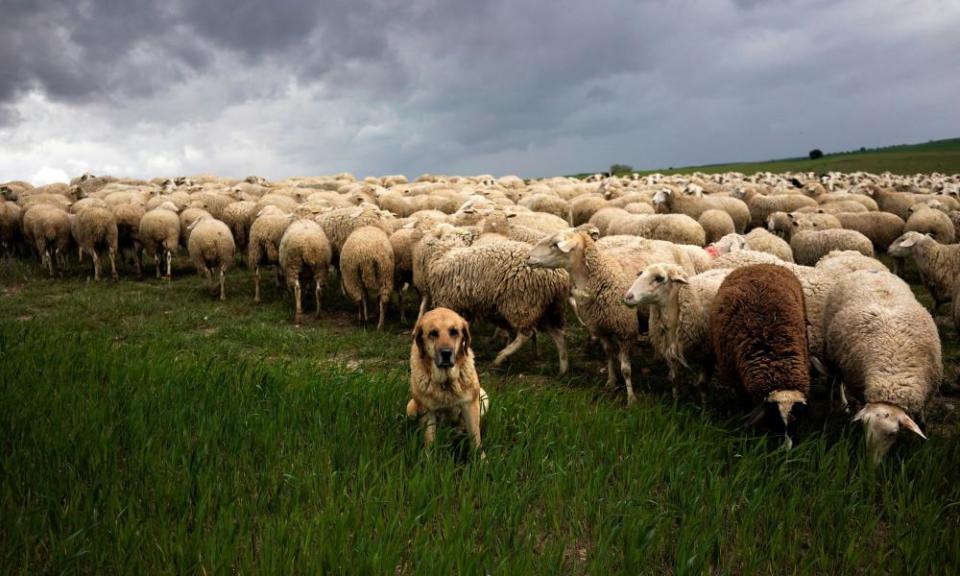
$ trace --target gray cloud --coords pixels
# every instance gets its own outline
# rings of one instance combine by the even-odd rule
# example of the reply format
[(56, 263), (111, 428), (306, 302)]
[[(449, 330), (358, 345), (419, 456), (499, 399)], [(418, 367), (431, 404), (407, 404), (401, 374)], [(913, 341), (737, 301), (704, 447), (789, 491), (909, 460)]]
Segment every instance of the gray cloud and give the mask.
[(627, 1), (510, 1), (376, 0), (290, 1), (0, 0), (0, 135), (0, 179), (31, 176), (18, 171), (73, 172), (86, 169), (152, 176), (157, 170), (262, 173), (272, 177), (346, 169), (363, 174), (402, 171), (516, 172), (533, 175), (600, 169), (615, 161), (650, 167), (803, 154), (811, 146), (832, 150), (953, 136), (960, 130), (960, 110), (953, 104), (960, 93), (960, 6), (948, 0)]

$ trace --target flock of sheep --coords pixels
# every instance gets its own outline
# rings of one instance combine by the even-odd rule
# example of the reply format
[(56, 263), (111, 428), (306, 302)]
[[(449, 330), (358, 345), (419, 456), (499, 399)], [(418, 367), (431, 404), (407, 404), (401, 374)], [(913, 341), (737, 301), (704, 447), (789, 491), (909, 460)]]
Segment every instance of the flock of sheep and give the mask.
[[(608, 386), (624, 381), (628, 403), (635, 400), (631, 367), (638, 342), (645, 336), (667, 367), (675, 396), (685, 391), (689, 379), (707, 403), (714, 367), (754, 408), (752, 420), (770, 417), (791, 445), (790, 430), (806, 403), (812, 381), (839, 382), (843, 407), (854, 401), (873, 459), (880, 460), (903, 429), (920, 435), (925, 404), (938, 387), (943, 373), (939, 334), (932, 317), (899, 277), (904, 259), (912, 257), (937, 307), (952, 300), (954, 321), (960, 324), (960, 245), (954, 244), (960, 219), (960, 175), (926, 175), (725, 173), (712, 175), (552, 178), (526, 182), (517, 177), (384, 176), (358, 180), (349, 174), (270, 181), (255, 176), (241, 181), (210, 176), (142, 181), (83, 175), (68, 183), (36, 188), (20, 180), (0, 185), (0, 249), (18, 255), (34, 253), (52, 276), (71, 254), (90, 255), (97, 280), (105, 257), (116, 280), (118, 260), (126, 253), (140, 277), (144, 254), (154, 262), (157, 277), (171, 277), (171, 261), (181, 247), (225, 299), (227, 271), (240, 260), (255, 272), (255, 300), (260, 301), (261, 267), (273, 266), (292, 292), (296, 322), (302, 322), (304, 289), (314, 292), (312, 307), (320, 314), (322, 294), (332, 269), (365, 322), (373, 306), (381, 329), (394, 293), (403, 319), (403, 293), (416, 291), (422, 313), (439, 305), (495, 324), (507, 343), (493, 362), (499, 366), (539, 332), (555, 342), (561, 375), (569, 369), (564, 329), (568, 308), (606, 352)], [(893, 273), (873, 255), (885, 252), (893, 256)]]

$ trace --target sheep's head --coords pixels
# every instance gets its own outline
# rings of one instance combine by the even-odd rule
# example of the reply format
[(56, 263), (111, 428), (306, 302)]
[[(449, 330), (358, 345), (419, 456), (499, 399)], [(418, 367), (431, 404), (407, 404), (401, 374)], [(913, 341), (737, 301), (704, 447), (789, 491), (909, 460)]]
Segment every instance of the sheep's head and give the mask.
[(796, 390), (779, 390), (770, 393), (761, 404), (756, 407), (747, 417), (747, 425), (754, 425), (763, 421), (772, 428), (780, 429), (784, 435), (783, 447), (788, 450), (793, 447), (797, 419), (806, 410), (807, 404), (804, 394)]
[(665, 302), (670, 291), (681, 284), (688, 284), (688, 278), (686, 272), (676, 264), (658, 263), (649, 266), (638, 274), (636, 279), (624, 295), (623, 299), (624, 305), (633, 306), (658, 302)]
[(590, 237), (587, 233), (571, 228), (554, 234), (543, 239), (530, 250), (527, 265), (536, 268), (566, 268), (570, 266), (575, 255), (581, 252), (585, 236)]
[(173, 202), (165, 201), (154, 209), (161, 209), (170, 211), (175, 213), (179, 213), (179, 209)]
[(768, 230), (774, 233), (782, 233), (789, 229), (792, 225), (796, 223), (795, 219), (789, 214), (785, 212), (779, 211), (773, 213), (768, 216), (767, 225)]
[(925, 238), (924, 234), (914, 231), (908, 231), (895, 240), (888, 249), (888, 253), (892, 256), (899, 258), (903, 258), (909, 256), (912, 252), (913, 247)]
[(653, 197), (652, 201), (654, 205), (668, 204), (670, 200), (673, 193), (671, 189), (665, 188), (658, 191)]
[(712, 244), (713, 249), (709, 252), (715, 252), (714, 256), (746, 249), (748, 244), (746, 237), (740, 234), (735, 233), (731, 233), (724, 236)]
[(696, 184), (691, 182), (684, 188), (683, 193), (688, 196), (699, 198), (703, 197), (704, 189), (700, 186)]
[(904, 410), (894, 405), (883, 403), (868, 403), (853, 417), (852, 421), (859, 421), (863, 423), (865, 434), (865, 441), (873, 463), (876, 464), (880, 462), (892, 446), (902, 428), (912, 431), (923, 439), (927, 438), (917, 425)]

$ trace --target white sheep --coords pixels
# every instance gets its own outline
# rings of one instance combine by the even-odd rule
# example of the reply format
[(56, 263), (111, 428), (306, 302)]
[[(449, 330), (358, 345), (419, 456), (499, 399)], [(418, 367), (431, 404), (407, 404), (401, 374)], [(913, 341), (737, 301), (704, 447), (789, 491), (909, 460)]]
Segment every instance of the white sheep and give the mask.
[(112, 279), (116, 281), (118, 277), (116, 266), (116, 257), (118, 246), (118, 231), (116, 219), (112, 211), (106, 208), (90, 207), (77, 214), (70, 215), (72, 234), (81, 251), (90, 254), (93, 260), (95, 281), (100, 282), (100, 252), (106, 250), (110, 262)]
[(314, 285), (316, 317), (320, 315), (322, 292), (324, 287), (331, 258), (331, 248), (322, 227), (312, 220), (301, 219), (290, 224), (285, 231), (279, 244), (279, 261), (288, 286), (293, 292), (295, 304), (295, 323), (302, 324), (302, 307), (301, 278), (304, 277)]
[(836, 229), (826, 230), (807, 230), (794, 234), (790, 241), (790, 245), (796, 262), (802, 265), (814, 265), (821, 257), (834, 250), (855, 250), (867, 256), (873, 256), (873, 245), (869, 238), (858, 232), (852, 230)]
[(224, 223), (209, 216), (204, 216), (192, 223), (188, 243), (188, 252), (197, 272), (205, 275), (209, 283), (213, 282), (212, 271), (217, 269), (219, 277), (219, 297), (221, 301), (225, 300), (225, 275), (234, 262), (235, 258), (235, 242), (228, 226)]
[(180, 223), (177, 206), (170, 202), (164, 202), (157, 207), (146, 212), (140, 220), (139, 239), (144, 251), (154, 260), (157, 278), (161, 278), (161, 251), (166, 261), (166, 278), (170, 279), (172, 275), (172, 260), (178, 249), (180, 236)]
[(362, 226), (352, 232), (342, 246), (340, 260), (340, 271), (344, 289), (349, 297), (357, 304), (360, 320), (365, 323), (368, 318), (367, 301), (369, 295), (375, 295), (378, 301), (379, 313), (377, 329), (382, 330), (384, 326), (387, 306), (393, 290), (394, 280), (394, 258), (392, 246), (386, 232), (376, 226)]
[(866, 443), (874, 462), (879, 462), (896, 439), (902, 427), (926, 438), (909, 414), (922, 415), (927, 399), (939, 386), (943, 373), (940, 337), (932, 317), (915, 299), (909, 285), (890, 273), (866, 270), (848, 274), (834, 287), (826, 301), (825, 314), (825, 353), (829, 365), (836, 368), (846, 389), (864, 405), (852, 419), (864, 423)]
[(957, 277), (960, 272), (960, 245), (944, 245), (930, 237), (918, 232), (906, 232), (891, 244), (888, 251), (890, 255), (899, 258), (913, 257), (923, 283), (934, 300), (930, 311), (935, 312), (942, 304), (950, 301), (958, 284)]

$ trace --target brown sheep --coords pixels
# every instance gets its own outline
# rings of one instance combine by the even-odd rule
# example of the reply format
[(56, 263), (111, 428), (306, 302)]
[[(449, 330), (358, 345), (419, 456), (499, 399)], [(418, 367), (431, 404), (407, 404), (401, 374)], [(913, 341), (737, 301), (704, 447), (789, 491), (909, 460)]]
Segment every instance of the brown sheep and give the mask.
[(777, 416), (784, 431), (784, 447), (792, 447), (791, 431), (797, 405), (805, 405), (810, 382), (809, 363), (803, 289), (794, 273), (783, 267), (761, 264), (737, 269), (730, 273), (721, 285), (712, 304), (710, 315), (710, 334), (720, 376), (735, 386), (741, 394), (757, 406), (751, 416), (751, 422), (755, 423), (765, 416)]

